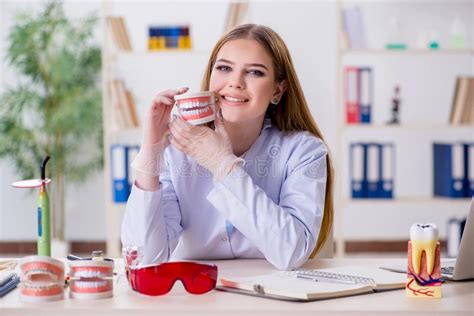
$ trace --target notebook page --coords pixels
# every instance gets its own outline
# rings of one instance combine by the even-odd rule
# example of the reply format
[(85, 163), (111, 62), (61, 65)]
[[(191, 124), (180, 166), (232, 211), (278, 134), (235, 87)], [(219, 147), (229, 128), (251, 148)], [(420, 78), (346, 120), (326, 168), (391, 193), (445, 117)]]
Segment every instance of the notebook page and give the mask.
[[(404, 274), (396, 273), (388, 271), (375, 267), (351, 266), (342, 266), (340, 267), (329, 268), (323, 269), (314, 269), (317, 271), (321, 271), (339, 274), (365, 278), (370, 278), (374, 280), (376, 290), (384, 290), (391, 289), (404, 288), (406, 281), (406, 275)], [(292, 274), (297, 274), (299, 270), (294, 270), (296, 271), (286, 272)], [(308, 271), (306, 270), (300, 270), (303, 271)]]
[(260, 286), (265, 293), (282, 296), (304, 299), (319, 299), (352, 295), (361, 293), (372, 292), (373, 289), (371, 285), (351, 284), (327, 283), (318, 282), (298, 278), (285, 272), (278, 272), (276, 273), (252, 277), (239, 277), (235, 278), (229, 277), (223, 277), (219, 280), (221, 285), (228, 287), (243, 289), (249, 291), (255, 291), (255, 285)]

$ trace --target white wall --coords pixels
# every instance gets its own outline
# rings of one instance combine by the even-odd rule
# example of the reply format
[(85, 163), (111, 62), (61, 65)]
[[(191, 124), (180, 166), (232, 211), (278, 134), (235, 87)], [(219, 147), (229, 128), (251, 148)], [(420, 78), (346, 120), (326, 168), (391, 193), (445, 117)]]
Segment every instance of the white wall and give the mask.
[[(14, 171), (13, 163), (7, 159), (1, 159), (0, 164), (0, 241), (31, 240), (36, 240), (36, 203), (37, 191), (23, 190), (13, 188), (10, 183), (20, 180)], [(68, 185), (67, 190), (66, 201), (67, 205), (66, 214), (66, 239), (73, 240), (105, 240), (105, 229), (104, 202), (103, 198), (104, 189), (102, 172), (94, 175), (83, 185)], [(13, 70), (5, 63), (5, 57), (7, 46), (7, 38), (10, 28), (13, 24), (13, 18), (18, 10), (37, 10), (43, 1), (10, 1), (1, 0), (0, 5), (0, 58), (1, 62), (0, 93), (5, 92), (8, 87), (14, 87), (19, 79)], [(73, 18), (80, 17), (100, 9), (100, 2), (94, 1), (66, 1), (65, 10), (67, 15)], [(98, 44), (101, 37), (101, 31), (99, 28), (96, 33)]]
[[(249, 18), (251, 22), (271, 26), (282, 36), (289, 48), (306, 96), (310, 103), (312, 112), (330, 143), (335, 144), (333, 124), (335, 117), (335, 69), (336, 65), (335, 52), (336, 45), (335, 30), (335, 6), (333, 1), (254, 1), (249, 8)], [(157, 3), (145, 2), (117, 2), (113, 8), (114, 14), (127, 15), (127, 26), (132, 34), (132, 44), (135, 51), (144, 51), (147, 45), (147, 26), (154, 23), (165, 24), (190, 23), (194, 48), (200, 56), (190, 56), (190, 62), (200, 62), (200, 66), (193, 65), (188, 68), (190, 73), (180, 74), (173, 73), (169, 67), (155, 68), (166, 63), (156, 59), (174, 58), (165, 54), (158, 57), (147, 55), (141, 56), (146, 62), (134, 61), (134, 56), (120, 56), (127, 61), (118, 63), (118, 75), (123, 77), (136, 94), (137, 101), (143, 110), (153, 95), (161, 89), (172, 87), (181, 83), (196, 89), (200, 86), (200, 81), (187, 82), (187, 78), (200, 78), (210, 51), (223, 30), (227, 7), (226, 1), (178, 1), (174, 3), (161, 2)], [(168, 82), (172, 82), (169, 86), (165, 86), (163, 72), (165, 71)]]
[[(330, 142), (335, 144), (333, 127), (335, 118), (335, 38), (333, 32), (327, 32), (335, 28), (335, 6), (330, 2), (312, 2), (306, 1), (294, 3), (262, 1), (251, 5), (249, 15), (253, 22), (269, 25), (281, 34), (288, 44), (312, 111)], [(186, 1), (153, 3), (152, 1), (134, 2), (119, 1), (114, 4), (114, 14), (125, 14), (135, 50), (142, 51), (146, 45), (147, 23), (192, 23), (193, 40), (196, 51), (208, 52), (222, 32), (227, 7), (225, 2), (217, 1)], [(69, 187), (67, 215), (66, 238), (70, 240), (105, 239), (105, 229), (103, 180), (100, 174), (95, 176), (84, 186)], [(22, 240), (35, 238), (35, 195), (25, 198), (24, 193), (10, 187), (10, 183), (17, 179), (8, 161), (0, 161), (0, 171), (2, 175), (0, 183), (0, 240)], [(164, 85), (159, 68), (152, 71), (153, 60), (149, 60), (150, 64), (144, 63), (120, 63), (118, 75), (126, 76), (126, 83), (136, 95), (140, 113), (148, 103), (152, 95), (158, 91), (168, 87)], [(31, 3), (8, 1), (2, 3), (1, 46), (5, 48), (7, 31), (12, 23), (11, 15), (19, 7), (26, 7)], [(66, 1), (68, 12), (75, 16), (100, 7), (96, 2)], [(15, 77), (3, 62), (2, 67), (2, 86), (15, 81)], [(207, 54), (203, 54), (201, 66), (204, 70)], [(198, 88), (199, 82), (186, 82), (193, 87)], [(153, 72), (156, 72), (156, 86), (148, 83), (155, 78)], [(200, 71), (193, 65), (196, 76)], [(141, 70), (146, 71), (146, 76), (140, 74)], [(12, 222), (23, 224), (13, 226)]]
[[(316, 1), (256, 1), (251, 3), (249, 15), (252, 22), (270, 25), (284, 38), (290, 50), (312, 112), (336, 156), (336, 148), (336, 83), (336, 10), (335, 1)], [(407, 80), (402, 86), (403, 105), (401, 118), (414, 124), (419, 118), (428, 123), (439, 123), (444, 120), (449, 108), (450, 90), (447, 86), (456, 73), (464, 69), (472, 74), (472, 60), (454, 56), (446, 58), (430, 57), (426, 60), (416, 57), (405, 59), (381, 56), (370, 60), (376, 68), (376, 75), (386, 73), (388, 81), (377, 81), (374, 113), (376, 121), (381, 122), (386, 118), (388, 103), (394, 83), (399, 80)], [(226, 3), (219, 1), (158, 1), (117, 1), (114, 5), (114, 14), (124, 14), (135, 51), (145, 51), (148, 24), (191, 23), (194, 47), (201, 55), (190, 61), (190, 76), (183, 78), (198, 78), (208, 52), (222, 31), (226, 12)], [(369, 44), (374, 48), (384, 47), (384, 23), (394, 10), (402, 14), (403, 28), (408, 43), (413, 43), (412, 31), (423, 27), (440, 29), (439, 34), (442, 47), (446, 42), (453, 9), (446, 9), (446, 4), (453, 1), (430, 1), (418, 1), (415, 10), (406, 8), (411, 1), (381, 1), (390, 4), (385, 6), (378, 5), (373, 1), (362, 1)], [(105, 239), (104, 180), (102, 174), (97, 174), (84, 186), (70, 186), (68, 190), (66, 237), (71, 240)], [(36, 234), (35, 195), (25, 199), (24, 192), (12, 188), (10, 183), (17, 179), (8, 161), (1, 160), (0, 168), (0, 241), (34, 239)], [(139, 63), (133, 57), (122, 56), (116, 75), (122, 76), (135, 95), (141, 113), (153, 94), (162, 89), (183, 83), (195, 88), (199, 87), (199, 82), (190, 82), (173, 73), (169, 80), (163, 80), (163, 69), (156, 69), (157, 62), (153, 56), (143, 54)], [(361, 211), (365, 206), (352, 205), (347, 211), (353, 214), (346, 223), (346, 236), (364, 239), (373, 232), (367, 229), (374, 226), (375, 209), (370, 207), (366, 213)], [(7, 33), (12, 21), (12, 14), (20, 7), (27, 8), (31, 3), (10, 0), (1, 2), (0, 39), (0, 57), (3, 61)], [(101, 7), (102, 3), (91, 1), (66, 1), (66, 11), (74, 17)], [(473, 46), (472, 34), (473, 14), (471, 1), (454, 1), (464, 9), (459, 10), (469, 32), (469, 45)], [(0, 93), (6, 85), (16, 83), (16, 77), (2, 61)], [(351, 56), (344, 60), (345, 63), (366, 63), (365, 57)], [(430, 188), (426, 183), (416, 187), (417, 193), (426, 194)], [(434, 64), (440, 67), (435, 74), (423, 72)], [(399, 232), (387, 231), (388, 235), (399, 237)], [(425, 92), (436, 86), (436, 95)], [(99, 27), (97, 35), (100, 41), (102, 31)], [(397, 205), (387, 208), (396, 210), (391, 213), (396, 214)], [(415, 212), (417, 208), (409, 207), (409, 212)], [(345, 178), (348, 174), (342, 169), (341, 174)], [(458, 204), (455, 211), (463, 212)], [(425, 159), (422, 155), (413, 159)], [(412, 215), (408, 220), (416, 220)], [(165, 58), (174, 58), (171, 54)], [(404, 192), (410, 192), (407, 187)]]
[[(341, 170), (343, 189), (342, 195), (348, 199), (350, 194), (348, 148), (349, 142), (392, 142), (395, 146), (394, 196), (398, 199), (392, 202), (380, 201), (349, 201), (344, 208), (343, 233), (348, 240), (373, 240), (375, 235), (380, 239), (392, 239), (398, 240), (407, 238), (410, 225), (415, 222), (432, 222), (437, 224), (440, 229), (440, 237), (445, 238), (448, 217), (461, 217), (467, 214), (469, 201), (432, 200), (433, 182), (433, 168), (432, 143), (447, 141), (472, 141), (474, 137), (473, 126), (453, 128), (447, 126), (454, 92), (456, 77), (460, 75), (474, 75), (474, 54), (442, 51), (451, 48), (451, 25), (456, 17), (462, 20), (466, 34), (466, 48), (474, 48), (474, 2), (463, 0), (446, 1), (444, 0), (386, 1), (359, 1), (364, 21), (368, 46), (374, 49), (383, 49), (388, 40), (388, 22), (392, 16), (396, 16), (400, 24), (400, 36), (410, 49), (418, 49), (418, 36), (423, 33), (429, 34), (431, 30), (436, 30), (436, 36), (442, 50), (438, 53), (429, 53), (418, 51), (407, 53), (355, 53), (344, 56), (342, 64), (354, 66), (372, 66), (374, 75), (374, 103), (372, 109), (372, 118), (377, 128), (348, 127), (342, 134), (344, 147), (342, 152), (343, 162)], [(391, 99), (395, 85), (401, 85), (401, 106), (400, 115), (402, 127), (384, 127), (390, 116)]]

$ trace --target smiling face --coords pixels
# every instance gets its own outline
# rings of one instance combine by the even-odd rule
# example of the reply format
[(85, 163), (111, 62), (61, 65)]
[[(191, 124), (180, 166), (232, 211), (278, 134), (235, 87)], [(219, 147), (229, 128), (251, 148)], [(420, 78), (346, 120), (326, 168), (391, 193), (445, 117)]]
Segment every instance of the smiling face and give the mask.
[(221, 97), (219, 103), (222, 109), (222, 113), (225, 120), (231, 122), (260, 122), (262, 121), (270, 101), (274, 99), (279, 99), (284, 91), (286, 82), (276, 83), (272, 58), (256, 40), (250, 39), (236, 39), (225, 43), (219, 51), (210, 76), (209, 90), (216, 92)]

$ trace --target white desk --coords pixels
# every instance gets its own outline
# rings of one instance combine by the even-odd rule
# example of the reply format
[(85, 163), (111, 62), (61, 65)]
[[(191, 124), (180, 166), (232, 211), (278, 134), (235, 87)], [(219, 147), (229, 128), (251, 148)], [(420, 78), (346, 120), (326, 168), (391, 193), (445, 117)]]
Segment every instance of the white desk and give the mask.
[[(85, 315), (154, 315), (227, 315), (283, 315), (287, 316), (302, 315), (444, 315), (474, 315), (474, 281), (466, 282), (447, 283), (443, 285), (443, 299), (406, 299), (404, 290), (400, 290), (327, 300), (304, 303), (279, 301), (219, 291), (215, 291), (202, 295), (191, 295), (186, 293), (184, 289), (176, 284), (172, 291), (164, 296), (152, 297), (144, 296), (133, 291), (129, 288), (125, 278), (121, 277), (114, 285), (114, 298), (91, 301), (70, 299), (66, 289), (66, 297), (63, 301), (44, 303), (24, 303), (19, 300), (18, 288), (0, 300), (0, 316), (19, 315)], [(257, 275), (276, 271), (264, 260), (227, 260), (223, 261), (214, 261), (218, 266), (220, 275), (246, 276)], [(308, 261), (303, 267), (308, 268), (321, 268), (344, 265), (354, 265), (377, 266), (406, 259), (325, 259)]]

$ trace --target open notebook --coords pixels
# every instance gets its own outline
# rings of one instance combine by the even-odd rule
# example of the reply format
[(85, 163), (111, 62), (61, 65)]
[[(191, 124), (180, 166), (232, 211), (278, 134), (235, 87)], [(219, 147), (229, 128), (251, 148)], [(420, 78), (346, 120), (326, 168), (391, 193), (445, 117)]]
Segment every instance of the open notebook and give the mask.
[(345, 267), (340, 267), (312, 270), (303, 270), (285, 271), (252, 277), (220, 277), (217, 289), (219, 290), (276, 299), (296, 301), (307, 301), (334, 298), (381, 291), (405, 288), (406, 275), (399, 274), (376, 268), (372, 268), (355, 266)]

